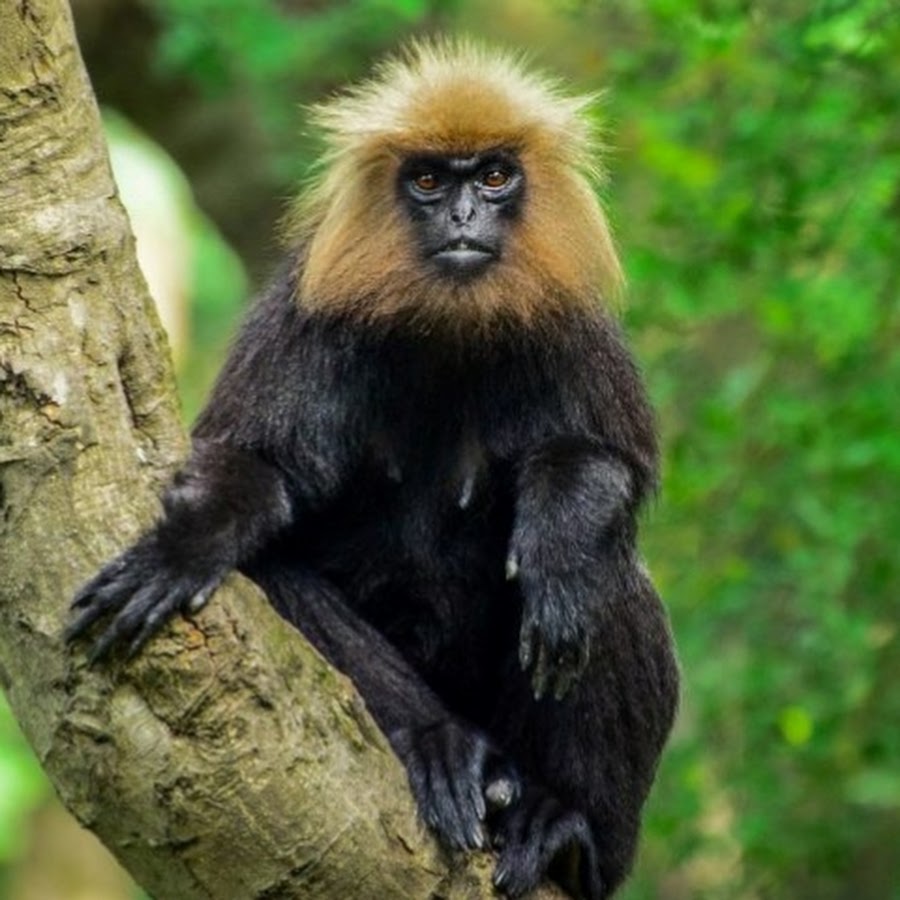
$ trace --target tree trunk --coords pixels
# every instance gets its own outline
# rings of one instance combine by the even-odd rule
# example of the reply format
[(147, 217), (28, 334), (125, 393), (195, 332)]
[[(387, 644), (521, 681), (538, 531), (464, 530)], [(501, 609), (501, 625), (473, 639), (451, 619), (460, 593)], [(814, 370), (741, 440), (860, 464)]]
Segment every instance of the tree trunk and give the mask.
[(163, 334), (135, 261), (132, 238), (110, 174), (95, 104), (76, 46), (68, 7), (53, 0), (0, 0), (0, 553), (0, 685), (65, 805), (104, 841), (140, 884), (158, 898), (453, 898), (490, 896), (488, 854), (446, 856), (418, 825), (404, 773), (349, 681), (326, 664), (246, 580), (234, 575), (197, 619), (176, 621), (135, 662), (88, 669), (82, 647), (70, 653), (60, 640), (70, 596), (101, 564), (130, 543), (158, 512), (157, 493), (186, 451)]

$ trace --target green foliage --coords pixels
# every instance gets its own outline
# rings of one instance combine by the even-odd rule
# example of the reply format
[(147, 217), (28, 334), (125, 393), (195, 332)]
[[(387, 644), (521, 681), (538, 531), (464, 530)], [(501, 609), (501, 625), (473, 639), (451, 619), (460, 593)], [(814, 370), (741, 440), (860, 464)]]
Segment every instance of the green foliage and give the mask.
[(697, 4), (659, 0), (641, 7), (618, 2), (585, 12), (601, 35), (615, 23), (619, 40), (608, 48), (612, 116), (618, 121), (613, 194), (634, 304), (629, 321), (660, 409), (667, 456), (663, 495), (646, 528), (649, 560), (672, 609), (685, 670), (685, 698), (677, 746), (664, 765), (652, 812), (646, 852), (655, 872), (626, 896), (653, 897), (663, 871), (693, 897), (838, 898), (852, 882), (859, 897), (886, 897), (900, 881), (896, 854), (884, 841), (900, 824), (900, 719), (898, 623), (900, 507), (900, 284), (895, 256), (900, 225), (900, 15), (886, 3)]
[(247, 79), (261, 86), (286, 75), (296, 75), (304, 79), (328, 78), (330, 73), (339, 75), (348, 58), (353, 60), (363, 46), (375, 47), (393, 39), (402, 28), (414, 25), (431, 5), (423, 0), (356, 0), (352, 2), (320, 5), (311, 12), (301, 15), (290, 15), (273, 0), (159, 0), (168, 26), (160, 58), (161, 66), (189, 69), (209, 90), (223, 90)]
[[(311, 3), (301, 12), (289, 11), (275, 0), (157, 0), (155, 6), (165, 24), (159, 59), (161, 69), (187, 71), (210, 93), (239, 90), (245, 93), (272, 136), (273, 164), (285, 180), (296, 176), (303, 166), (298, 164), (298, 117), (296, 107), (299, 100), (322, 98), (322, 94), (358, 75), (362, 59), (384, 52), (428, 16), (435, 22), (455, 6), (455, 0), (347, 0), (335, 3)], [(305, 156), (301, 144), (299, 158)]]
[(49, 786), (43, 773), (14, 720), (2, 692), (0, 692), (0, 892), (2, 892), (4, 871), (15, 859), (23, 848), (27, 835), (21, 824), (28, 814), (49, 798)]

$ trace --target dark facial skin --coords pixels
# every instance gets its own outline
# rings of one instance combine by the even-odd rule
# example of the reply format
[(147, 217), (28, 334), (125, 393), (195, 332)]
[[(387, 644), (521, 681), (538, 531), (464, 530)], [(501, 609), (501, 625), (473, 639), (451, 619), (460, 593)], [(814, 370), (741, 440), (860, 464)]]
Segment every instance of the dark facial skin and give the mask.
[(507, 230), (520, 213), (525, 193), (525, 175), (514, 154), (508, 151), (494, 150), (465, 157), (452, 157), (430, 154), (410, 157), (401, 166), (398, 182), (401, 197), (416, 227), (417, 235), (424, 257), (438, 267), (442, 274), (464, 279), (476, 276), (501, 257)]

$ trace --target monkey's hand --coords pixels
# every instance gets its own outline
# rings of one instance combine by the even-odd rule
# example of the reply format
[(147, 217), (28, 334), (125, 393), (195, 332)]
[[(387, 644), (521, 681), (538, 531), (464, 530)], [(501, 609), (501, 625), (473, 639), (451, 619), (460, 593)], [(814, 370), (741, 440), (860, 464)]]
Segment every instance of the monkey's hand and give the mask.
[(498, 813), (494, 833), (494, 845), (500, 854), (493, 881), (496, 887), (510, 897), (519, 897), (535, 889), (553, 862), (555, 875), (573, 895), (591, 900), (601, 900), (608, 895), (598, 868), (598, 853), (589, 822), (583, 813), (566, 807), (555, 797), (540, 786), (529, 785), (517, 803)]
[(523, 601), (519, 646), (519, 657), (523, 670), (530, 671), (532, 688), (536, 700), (548, 695), (558, 700), (563, 699), (583, 673), (588, 663), (591, 633), (590, 609), (595, 605), (589, 580), (576, 571), (557, 573), (533, 572), (527, 566), (519, 570), (512, 556), (507, 573), (515, 573), (520, 583)]
[(485, 735), (452, 719), (425, 727), (404, 727), (391, 733), (390, 742), (406, 768), (410, 784), (422, 819), (452, 849), (482, 849), (486, 847), (484, 823), (490, 811), (507, 807), (515, 802), (521, 790), (519, 779), (512, 766), (504, 761)]
[(116, 644), (126, 646), (126, 655), (131, 658), (177, 612), (197, 611), (205, 604), (234, 564), (226, 542), (192, 540), (187, 546), (168, 540), (159, 528), (146, 534), (134, 545), (108, 564), (75, 595), (71, 606), (74, 616), (65, 633), (66, 641), (73, 641), (83, 636), (100, 620), (110, 620), (90, 652), (91, 664), (106, 656)]

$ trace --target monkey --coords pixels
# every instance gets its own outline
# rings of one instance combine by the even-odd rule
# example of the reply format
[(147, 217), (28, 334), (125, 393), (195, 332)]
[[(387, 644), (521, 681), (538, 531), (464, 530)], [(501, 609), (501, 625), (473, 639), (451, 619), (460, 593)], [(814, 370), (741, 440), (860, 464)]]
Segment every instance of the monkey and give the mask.
[(192, 452), (164, 494), (159, 521), (76, 593), (67, 640), (95, 633), (91, 662), (117, 652), (132, 657), (174, 614), (198, 612), (233, 568), (257, 582), (277, 610), (354, 683), (405, 769), (421, 818), (448, 849), (496, 849), (495, 887), (518, 898), (550, 876), (578, 897), (601, 900), (616, 891), (632, 867), (643, 807), (677, 709), (679, 672), (667, 616), (638, 552), (638, 512), (657, 489), (659, 457), (654, 415), (616, 315), (623, 275), (596, 188), (601, 172), (590, 97), (576, 95), (514, 55), (457, 38), (413, 43), (362, 82), (312, 109), (312, 120), (326, 141), (322, 162), (286, 217), (287, 259), (247, 316), (192, 434)]

